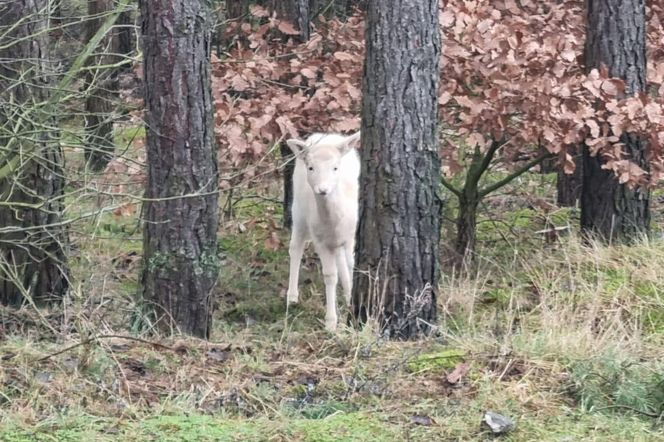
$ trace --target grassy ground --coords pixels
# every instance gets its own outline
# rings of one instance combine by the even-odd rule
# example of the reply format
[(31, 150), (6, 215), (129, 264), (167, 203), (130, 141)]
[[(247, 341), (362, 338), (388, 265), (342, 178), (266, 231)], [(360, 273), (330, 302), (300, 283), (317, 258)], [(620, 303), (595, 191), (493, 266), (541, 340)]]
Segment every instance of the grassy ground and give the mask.
[[(236, 192), (234, 217), (225, 216), (220, 232), (220, 255), (224, 264), (215, 296), (215, 324), (210, 343), (180, 336), (159, 338), (150, 334), (136, 299), (141, 243), (136, 200), (124, 195), (135, 193), (142, 173), (132, 165), (141, 158), (135, 154), (96, 178), (87, 176), (73, 183), (69, 216), (76, 217), (104, 207), (112, 208), (73, 225), (73, 289), (64, 309), (35, 311), (27, 307), (19, 311), (2, 310), (0, 320), (0, 441), (68, 441), (91, 440), (154, 441), (416, 441), (489, 440), (494, 437), (480, 423), (486, 410), (509, 416), (517, 424), (505, 441), (652, 441), (664, 439), (664, 242), (655, 239), (630, 248), (580, 244), (573, 229), (547, 241), (538, 231), (549, 226), (575, 225), (575, 211), (543, 204), (552, 192), (552, 177), (532, 175), (487, 201), (479, 229), (480, 251), (477, 268), (463, 275), (444, 270), (440, 285), (438, 333), (422, 342), (384, 342), (371, 325), (360, 331), (345, 327), (333, 336), (323, 331), (324, 304), (317, 257), (310, 251), (304, 262), (301, 306), (285, 310), (288, 232), (279, 229), (280, 215), (276, 192)], [(142, 133), (129, 129), (117, 135), (125, 144), (142, 143)], [(81, 166), (74, 156), (70, 168)], [(93, 189), (105, 192), (92, 198)]]

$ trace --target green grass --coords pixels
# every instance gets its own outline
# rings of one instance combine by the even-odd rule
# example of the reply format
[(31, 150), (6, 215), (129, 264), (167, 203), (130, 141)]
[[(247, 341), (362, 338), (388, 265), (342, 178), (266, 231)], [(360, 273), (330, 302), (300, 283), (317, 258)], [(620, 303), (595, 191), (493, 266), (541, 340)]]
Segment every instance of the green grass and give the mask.
[[(530, 203), (551, 193), (551, 176), (525, 175), (518, 183), (487, 199), (481, 213), (478, 239), (481, 255), (476, 267), (463, 275), (444, 270), (439, 284), (437, 335), (416, 343), (384, 341), (372, 325), (358, 331), (344, 326), (334, 336), (323, 330), (324, 300), (319, 264), (312, 250), (306, 253), (300, 280), (301, 304), (286, 309), (285, 295), (288, 272), (288, 232), (280, 228), (281, 214), (276, 193), (254, 188), (234, 190), (234, 216), (222, 219), (218, 252), (222, 269), (213, 299), (217, 307), (210, 341), (152, 335), (135, 295), (139, 289), (142, 239), (137, 222), (138, 212), (108, 212), (72, 223), (72, 291), (66, 310), (4, 312), (1, 326), (10, 330), (0, 342), (0, 441), (76, 441), (80, 440), (163, 441), (293, 441), (492, 440), (492, 436), (480, 424), (484, 411), (490, 410), (511, 417), (517, 426), (503, 441), (655, 441), (664, 438), (662, 422), (647, 416), (662, 413), (664, 361), (664, 241), (644, 242), (628, 248), (581, 244), (573, 229), (549, 243), (537, 232), (547, 226), (575, 225), (573, 209), (547, 210)], [(71, 216), (128, 201), (117, 196), (99, 199), (92, 194), (67, 201)], [(89, 336), (101, 334), (128, 335), (159, 343), (166, 348), (126, 339), (104, 338), (39, 361)], [(116, 131), (118, 145), (143, 138), (142, 129), (134, 127)], [(117, 184), (125, 172), (85, 177), (92, 185)], [(453, 385), (445, 379), (463, 361), (469, 370)], [(140, 186), (128, 179), (120, 192), (140, 195)], [(429, 427), (412, 422), (413, 415), (431, 418)], [(140, 148), (128, 153), (137, 159)]]

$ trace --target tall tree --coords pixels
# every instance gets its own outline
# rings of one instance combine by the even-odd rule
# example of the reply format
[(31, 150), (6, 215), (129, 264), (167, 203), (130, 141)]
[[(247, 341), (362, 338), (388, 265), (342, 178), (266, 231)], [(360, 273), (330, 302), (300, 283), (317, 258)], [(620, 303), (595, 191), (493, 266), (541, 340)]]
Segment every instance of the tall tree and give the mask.
[(62, 167), (63, 158), (52, 110), (47, 105), (50, 97), (52, 73), (49, 68), (48, 35), (45, 31), (48, 21), (48, 0), (19, 0), (10, 2), (0, 2), (0, 95), (0, 145), (2, 149), (0, 157), (0, 303), (17, 305), (30, 298), (37, 303), (60, 300), (68, 288), (66, 250), (67, 244), (67, 232), (62, 221), (64, 186)]
[[(587, 69), (607, 67), (610, 76), (622, 78), (625, 82), (625, 94), (629, 95), (644, 91), (646, 86), (646, 57), (645, 34), (646, 28), (644, 0), (587, 0), (587, 35), (585, 45), (585, 61)], [(632, 240), (643, 234), (648, 232), (650, 218), (649, 205), (650, 195), (647, 188), (630, 189), (627, 185), (619, 183), (613, 171), (602, 169), (603, 162), (599, 155), (591, 156), (587, 146), (583, 153), (583, 181), (581, 197), (581, 227), (585, 232), (595, 234), (607, 240)], [(626, 157), (637, 164), (645, 171), (649, 170), (644, 140), (632, 134), (626, 134), (621, 137)]]
[(145, 205), (143, 291), (144, 297), (153, 307), (159, 328), (168, 331), (178, 327), (182, 332), (205, 338), (209, 336), (211, 321), (211, 294), (218, 275), (219, 265), (217, 254), (218, 202), (218, 178), (217, 153), (213, 138), (212, 101), (210, 86), (210, 17), (209, 2), (205, 0), (141, 0), (144, 64), (148, 173)]
[[(287, 21), (294, 25), (299, 32), (299, 38), (301, 42), (307, 41), (310, 37), (310, 0), (270, 0), (270, 7), (276, 13), (279, 18)], [(285, 227), (290, 228), (292, 224), (292, 214), (291, 214), (293, 198), (293, 175), (295, 164), (293, 157), (292, 152), (285, 142), (281, 142), (280, 151), (282, 157), (285, 161), (283, 172), (283, 191), (284, 195), (283, 204), (283, 223)]]
[(436, 318), (440, 224), (442, 203), (437, 194), (440, 181), (440, 163), (437, 151), (436, 126), (440, 44), (437, 0), (404, 0), (387, 4), (372, 0), (368, 5), (366, 31), (366, 53), (363, 81), (360, 218), (357, 234), (356, 258), (357, 266), (353, 295), (354, 313), (361, 321), (369, 317), (378, 319), (384, 332), (394, 338), (410, 338), (427, 331)]
[[(116, 29), (108, 32), (102, 41), (100, 49), (96, 51), (97, 55), (88, 59), (88, 69), (85, 76), (86, 93), (85, 106), (85, 128), (86, 132), (85, 147), (85, 158), (90, 169), (97, 171), (104, 169), (111, 159), (115, 148), (113, 127), (114, 123), (113, 113), (118, 92), (118, 66), (113, 66), (120, 61), (119, 55), (120, 32)], [(85, 24), (86, 41), (90, 41), (97, 32), (108, 14), (115, 8), (114, 0), (88, 0), (88, 18)]]

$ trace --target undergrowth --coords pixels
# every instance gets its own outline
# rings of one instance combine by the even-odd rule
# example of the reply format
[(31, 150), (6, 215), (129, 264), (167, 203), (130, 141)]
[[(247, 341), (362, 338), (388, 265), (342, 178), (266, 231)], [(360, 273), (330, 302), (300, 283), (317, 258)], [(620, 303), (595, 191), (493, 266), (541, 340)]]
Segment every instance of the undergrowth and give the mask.
[[(550, 210), (509, 188), (485, 202), (492, 215), (482, 217), (477, 266), (460, 273), (443, 268), (439, 289), (437, 330), (433, 335), (419, 342), (390, 342), (382, 340), (372, 323), (359, 331), (345, 326), (334, 336), (323, 331), (324, 301), (318, 260), (310, 249), (303, 260), (301, 305), (285, 308), (288, 232), (278, 226), (280, 209), (273, 189), (244, 200), (239, 192), (225, 205), (234, 209), (222, 221), (219, 248), (222, 270), (215, 295), (215, 323), (210, 341), (154, 335), (136, 300), (141, 263), (136, 209), (111, 211), (73, 223), (72, 291), (63, 308), (0, 310), (0, 441), (57, 440), (147, 440), (296, 441), (487, 440), (492, 435), (480, 422), (487, 409), (510, 417), (517, 426), (504, 440), (662, 440), (664, 397), (664, 241), (654, 240), (626, 248), (582, 243), (570, 228), (553, 239), (538, 233), (549, 226), (574, 225), (574, 210)], [(84, 185), (104, 188), (104, 179), (130, 187), (134, 178), (125, 167)], [(133, 201), (80, 199), (75, 215), (111, 203), (120, 207)]]

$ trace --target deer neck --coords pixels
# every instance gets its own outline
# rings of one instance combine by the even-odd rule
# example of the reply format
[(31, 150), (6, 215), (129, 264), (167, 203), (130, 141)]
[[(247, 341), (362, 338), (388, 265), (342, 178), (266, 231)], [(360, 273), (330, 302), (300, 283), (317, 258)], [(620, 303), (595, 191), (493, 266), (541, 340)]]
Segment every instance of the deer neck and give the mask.
[(315, 195), (317, 210), (319, 216), (325, 223), (333, 223), (337, 221), (341, 218), (341, 212), (339, 196), (339, 192), (335, 189), (331, 194), (325, 196)]

